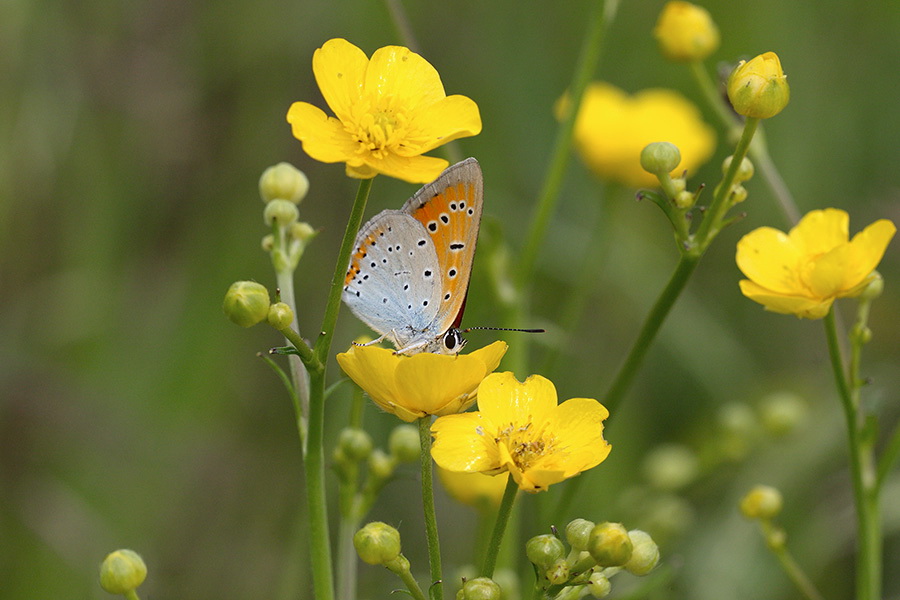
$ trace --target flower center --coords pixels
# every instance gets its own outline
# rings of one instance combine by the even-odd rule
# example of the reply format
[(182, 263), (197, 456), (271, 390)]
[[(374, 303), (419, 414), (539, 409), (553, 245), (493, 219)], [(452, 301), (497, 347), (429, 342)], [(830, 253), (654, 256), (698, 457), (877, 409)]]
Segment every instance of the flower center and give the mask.
[(397, 148), (404, 145), (404, 141), (407, 136), (407, 127), (409, 120), (403, 111), (390, 108), (380, 110), (373, 107), (365, 111), (355, 123), (347, 126), (347, 131), (354, 136), (358, 143), (357, 154), (371, 154), (374, 158), (381, 159), (391, 152), (396, 152)]
[(505, 444), (515, 464), (520, 470), (525, 471), (532, 467), (537, 461), (546, 455), (554, 452), (556, 444), (555, 436), (541, 431), (532, 430), (532, 423), (528, 423), (522, 426), (517, 426), (510, 424), (499, 432), (496, 442)]

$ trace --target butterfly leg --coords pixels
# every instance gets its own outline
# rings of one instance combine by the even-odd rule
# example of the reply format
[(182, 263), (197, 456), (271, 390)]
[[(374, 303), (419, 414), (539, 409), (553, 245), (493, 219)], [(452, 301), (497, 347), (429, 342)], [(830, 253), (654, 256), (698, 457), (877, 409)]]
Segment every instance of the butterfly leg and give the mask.
[(375, 339), (365, 343), (361, 343), (354, 341), (352, 343), (353, 346), (361, 347), (365, 347), (377, 344), (384, 340), (389, 334), (386, 333)]
[(402, 348), (397, 349), (394, 353), (395, 355), (406, 354), (410, 353), (410, 351), (418, 350), (427, 346), (429, 341), (423, 340), (406, 346)]

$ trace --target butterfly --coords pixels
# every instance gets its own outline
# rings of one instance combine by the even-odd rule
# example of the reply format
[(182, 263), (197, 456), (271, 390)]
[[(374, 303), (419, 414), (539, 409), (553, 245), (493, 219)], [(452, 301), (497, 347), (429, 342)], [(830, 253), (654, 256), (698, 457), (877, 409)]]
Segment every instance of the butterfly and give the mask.
[(413, 354), (421, 352), (457, 354), (466, 343), (459, 329), (465, 305), (483, 207), (483, 183), (481, 167), (475, 158), (469, 158), (447, 168), (435, 181), (424, 186), (399, 209), (382, 211), (362, 227), (357, 237), (344, 283), (342, 298), (356, 316), (380, 335), (372, 344), (387, 338), (395, 345), (397, 354)]

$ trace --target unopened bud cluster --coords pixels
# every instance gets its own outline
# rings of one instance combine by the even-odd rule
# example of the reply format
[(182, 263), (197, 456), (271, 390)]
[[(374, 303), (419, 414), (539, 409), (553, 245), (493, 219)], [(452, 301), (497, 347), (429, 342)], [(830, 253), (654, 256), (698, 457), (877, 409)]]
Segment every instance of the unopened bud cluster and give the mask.
[(298, 206), (309, 190), (309, 182), (304, 173), (287, 163), (280, 163), (265, 170), (260, 178), (259, 187), (260, 197), (266, 205), (263, 214), (265, 225), (274, 228), (273, 233), (265, 236), (262, 241), (262, 249), (271, 254), (276, 271), (281, 272), (294, 270), (306, 247), (318, 232), (308, 223), (299, 221), (300, 215)]
[(642, 576), (650, 572), (659, 560), (658, 547), (648, 533), (638, 530), (628, 531), (622, 524), (606, 522), (598, 524), (584, 519), (575, 519), (565, 527), (565, 539), (571, 548), (567, 551), (563, 541), (555, 535), (547, 534), (531, 538), (526, 545), (526, 554), (547, 586), (584, 586), (590, 594), (597, 598), (601, 598), (610, 592), (609, 578), (624, 569), (635, 575)]

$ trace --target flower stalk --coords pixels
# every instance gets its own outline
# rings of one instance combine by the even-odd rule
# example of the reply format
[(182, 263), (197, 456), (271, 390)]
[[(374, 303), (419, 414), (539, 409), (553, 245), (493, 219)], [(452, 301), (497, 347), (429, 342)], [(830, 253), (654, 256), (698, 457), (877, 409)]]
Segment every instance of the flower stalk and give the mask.
[(420, 453), (423, 509), (425, 520), (428, 551), (429, 555), (430, 575), (432, 584), (429, 588), (429, 593), (431, 600), (442, 600), (443, 596), (441, 557), (434, 499), (433, 470), (431, 451), (431, 416), (426, 416), (418, 419), (420, 442)]
[(481, 572), (481, 576), (489, 578), (493, 577), (495, 567), (504, 535), (519, 487), (514, 478), (510, 476), (507, 481), (507, 483), (501, 503), (497, 513), (496, 519)]

